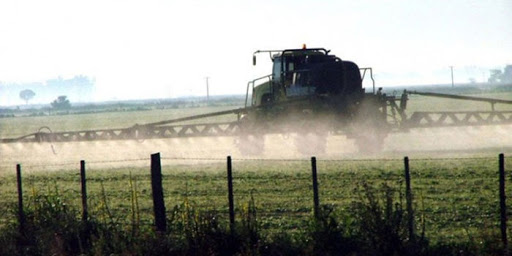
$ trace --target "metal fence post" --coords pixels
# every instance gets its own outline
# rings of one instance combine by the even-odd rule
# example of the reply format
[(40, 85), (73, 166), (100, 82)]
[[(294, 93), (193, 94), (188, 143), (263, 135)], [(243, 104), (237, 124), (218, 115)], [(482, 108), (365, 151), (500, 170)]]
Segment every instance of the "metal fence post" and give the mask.
[(87, 222), (88, 218), (88, 212), (87, 197), (86, 180), (86, 176), (85, 161), (81, 159), (80, 166), (80, 171), (81, 185), (81, 189), (82, 209), (82, 220), (84, 223)]
[(166, 232), (166, 217), (164, 200), (162, 184), (162, 178), (160, 156), (159, 152), (151, 155), (151, 181), (153, 202), (155, 219), (155, 225), (157, 231)]
[(409, 166), (409, 158), (406, 156), (404, 159), (405, 174), (406, 188), (405, 194), (406, 198), (406, 204), (408, 215), (408, 224), (409, 238), (411, 241), (415, 241), (414, 228), (414, 216), (412, 204), (413, 199), (411, 187), (410, 169)]
[(227, 172), (228, 190), (228, 194), (229, 212), (230, 230), (232, 235), (234, 234), (235, 224), (234, 200), (233, 193), (232, 172), (232, 163), (231, 156), (227, 156)]
[(502, 153), (500, 154), (499, 155), (499, 186), (500, 208), (500, 225), (502, 242), (504, 247), (505, 252), (508, 253), (507, 224), (506, 198), (505, 185), (505, 167), (504, 154)]
[(312, 173), (313, 195), (314, 205), (314, 214), (315, 218), (318, 218), (319, 216), (319, 198), (318, 191), (317, 172), (316, 157), (312, 157), (311, 159)]

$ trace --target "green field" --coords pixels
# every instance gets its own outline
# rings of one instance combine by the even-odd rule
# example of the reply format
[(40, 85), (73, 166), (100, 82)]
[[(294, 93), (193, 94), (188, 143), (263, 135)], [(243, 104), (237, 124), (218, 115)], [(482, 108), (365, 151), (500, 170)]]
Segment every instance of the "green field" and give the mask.
[[(137, 124), (143, 124), (200, 114), (202, 114), (239, 108), (243, 106), (234, 104), (235, 105), (221, 106), (185, 108), (161, 108), (151, 105), (144, 107), (138, 107), (145, 110), (140, 110), (135, 109), (130, 111), (102, 111), (94, 113), (34, 116), (27, 115), (23, 110), (24, 115), (20, 116), (0, 118), (0, 138), (10, 138), (20, 136), (37, 132), (41, 127), (46, 126), (55, 132), (62, 131), (75, 131), (97, 129), (122, 128), (127, 128)], [(491, 104), (482, 102), (478, 102), (437, 98), (413, 95), (410, 95), (406, 112), (410, 114), (416, 111), (468, 111), (472, 110), (487, 111), (491, 111)], [(512, 99), (512, 92), (501, 92), (499, 93), (485, 93), (475, 94), (471, 96), (503, 99)], [(235, 115), (226, 115), (203, 119), (197, 122), (218, 122), (235, 120)], [(496, 110), (512, 110), (512, 105), (496, 104)]]
[[(219, 213), (220, 222), (227, 226), (227, 190), (225, 156), (234, 156), (234, 193), (237, 219), (247, 211), (249, 201), (254, 198), (258, 226), (264, 236), (272, 236), (283, 232), (293, 234), (302, 233), (312, 218), (313, 202), (309, 156), (300, 155), (292, 149), (294, 142), (285, 136), (266, 136), (267, 151), (260, 157), (248, 159), (237, 152), (232, 138), (164, 139), (160, 140), (25, 144), (20, 143), (0, 145), (0, 226), (4, 227), (15, 220), (14, 208), (17, 198), (14, 172), (16, 163), (22, 164), (25, 201), (28, 208), (39, 195), (57, 195), (71, 208), (80, 209), (79, 159), (87, 162), (88, 191), (91, 215), (101, 220), (108, 219), (127, 227), (134, 223), (133, 215), (141, 216), (139, 224), (150, 228), (152, 221), (152, 208), (149, 169), (149, 154), (161, 151), (163, 158), (164, 192), (168, 215), (172, 214), (176, 205), (187, 204), (201, 211), (213, 210)], [(358, 217), (358, 203), (367, 201), (368, 191), (364, 191), (365, 183), (375, 188), (379, 203), (385, 206), (384, 183), (395, 191), (392, 195), (397, 208), (405, 208), (403, 156), (411, 156), (411, 173), (417, 235), (424, 229), (426, 238), (433, 244), (468, 243), (478, 246), (488, 243), (499, 243), (498, 153), (505, 153), (507, 172), (512, 164), (512, 136), (509, 126), (485, 128), (417, 129), (405, 134), (393, 134), (386, 138), (384, 152), (371, 155), (362, 155), (357, 153), (353, 142), (342, 136), (328, 136), (327, 153), (318, 155), (318, 174), (320, 190), (320, 203), (332, 208), (334, 215), (340, 222), (349, 225)], [(79, 130), (130, 127), (136, 123), (140, 124), (236, 108), (236, 106), (219, 106), (178, 109), (152, 108), (142, 111), (121, 111), (66, 115), (9, 117), (0, 119), (0, 138), (15, 137), (35, 132), (42, 126), (48, 126), (54, 131)], [(407, 111), (490, 110), (490, 104), (465, 102), (416, 96), (411, 96)], [(512, 99), (511, 92), (475, 96)], [(205, 121), (216, 122), (230, 120), (235, 117), (217, 117)], [(497, 110), (512, 110), (512, 106), (497, 106)], [(507, 178), (507, 195), (512, 192)], [(133, 206), (134, 194), (137, 199), (137, 208)]]
[[(27, 116), (4, 118), (0, 119), (0, 138), (8, 138), (21, 136), (37, 132), (41, 127), (46, 126), (55, 132), (62, 131), (74, 131), (100, 129), (121, 128), (127, 128), (137, 124), (142, 124), (172, 119), (218, 111), (221, 111), (238, 108), (235, 106), (221, 106), (217, 107), (204, 107), (176, 109), (157, 109), (133, 111), (123, 111), (91, 113), (74, 115)], [(219, 118), (202, 120), (201, 122), (208, 121), (216, 121), (233, 120), (236, 116), (232, 117), (223, 117)]]
[[(458, 159), (411, 159), (411, 174), (417, 229), (419, 233), (424, 225), (426, 237), (433, 242), (460, 242), (469, 239), (482, 239), (490, 233), (499, 232), (498, 168), (497, 157)], [(258, 220), (264, 233), (268, 234), (282, 232), (300, 232), (311, 216), (313, 205), (310, 164), (308, 160), (275, 161), (265, 160), (238, 160), (233, 161), (234, 192), (238, 216), (253, 195), (257, 211)], [(378, 188), (384, 183), (402, 193), (402, 202), (398, 198), (399, 194), (394, 194), (395, 199), (404, 204), (404, 168), (401, 158), (377, 161), (369, 160), (318, 161), (318, 174), (321, 204), (332, 205), (339, 217), (353, 212), (352, 203), (364, 197), (362, 184), (367, 183)], [(103, 169), (99, 163), (89, 163), (87, 170), (89, 201), (93, 215), (105, 218), (105, 205), (121, 224), (129, 225), (132, 216), (131, 197), (133, 190), (138, 194), (139, 210), (143, 223), (152, 224), (152, 210), (149, 164), (147, 168), (129, 168)], [(177, 205), (187, 200), (199, 210), (217, 209), (227, 220), (227, 187), (225, 162), (215, 160), (180, 160), (182, 164), (172, 164), (176, 160), (166, 159), (163, 169), (165, 201), (169, 212)], [(28, 204), (33, 195), (58, 192), (62, 198), (80, 210), (80, 187), (78, 170), (47, 171), (50, 167), (25, 167), (26, 172), (23, 177), (24, 189)], [(6, 223), (16, 217), (7, 208), (16, 202), (16, 186), (14, 174), (3, 174), (0, 182), (2, 223)], [(135, 185), (130, 185), (130, 174)], [(512, 164), (511, 158), (507, 158), (507, 164)], [(378, 192), (379, 197), (383, 198), (383, 192)], [(65, 170), (71, 167), (62, 166)]]

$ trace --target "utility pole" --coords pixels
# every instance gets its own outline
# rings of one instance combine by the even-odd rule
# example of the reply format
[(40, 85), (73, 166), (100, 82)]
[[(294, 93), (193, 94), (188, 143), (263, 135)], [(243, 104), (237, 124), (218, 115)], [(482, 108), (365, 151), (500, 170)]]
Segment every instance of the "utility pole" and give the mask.
[(452, 89), (454, 86), (454, 81), (453, 70), (453, 66), (450, 66), (451, 71), (451, 75)]
[(205, 77), (206, 81), (206, 91), (207, 103), (207, 107), (209, 104), (209, 83), (208, 83), (209, 81), (209, 77)]

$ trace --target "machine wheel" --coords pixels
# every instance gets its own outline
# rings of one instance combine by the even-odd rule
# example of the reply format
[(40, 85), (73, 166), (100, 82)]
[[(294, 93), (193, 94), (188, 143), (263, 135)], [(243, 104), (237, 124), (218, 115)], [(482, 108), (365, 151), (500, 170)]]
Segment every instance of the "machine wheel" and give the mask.
[(358, 108), (357, 114), (351, 122), (350, 137), (355, 139), (355, 143), (360, 153), (377, 153), (382, 151), (385, 138), (389, 132), (389, 126), (386, 121), (387, 115), (382, 111), (383, 105), (381, 101), (375, 98), (369, 98), (361, 103)]
[(355, 138), (355, 143), (360, 153), (378, 153), (382, 151), (384, 144), (384, 140), (388, 133), (386, 126), (381, 123), (377, 122), (376, 119), (368, 119), (364, 122), (360, 122), (356, 124), (353, 128), (352, 138)]
[(358, 136), (355, 138), (355, 142), (359, 152), (362, 153), (378, 153), (382, 151), (384, 142), (385, 135), (374, 132), (368, 132), (367, 134), (363, 134)]
[(235, 142), (237, 147), (242, 155), (247, 156), (258, 156), (263, 154), (264, 150), (265, 140), (265, 136), (257, 131), (262, 128), (260, 124), (253, 119), (246, 116), (240, 120), (240, 131), (238, 139)]
[(237, 146), (241, 154), (245, 156), (257, 156), (262, 155), (264, 151), (265, 137), (262, 135), (242, 135), (238, 138), (237, 145)]
[(316, 155), (324, 154), (326, 152), (327, 142), (327, 134), (321, 133), (298, 133), (295, 139), (295, 144), (297, 151), (301, 154), (309, 156)]

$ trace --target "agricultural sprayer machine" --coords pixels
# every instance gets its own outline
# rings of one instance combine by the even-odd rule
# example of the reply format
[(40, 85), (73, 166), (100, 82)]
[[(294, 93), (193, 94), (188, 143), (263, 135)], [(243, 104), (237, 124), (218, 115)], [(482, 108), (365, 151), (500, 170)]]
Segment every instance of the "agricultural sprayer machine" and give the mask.
[[(417, 128), (456, 126), (472, 126), (506, 124), (512, 123), (512, 111), (495, 111), (495, 104), (512, 104), (512, 100), (506, 100), (447, 94), (405, 91), (400, 95), (386, 95), (380, 88), (376, 88), (371, 68), (359, 68), (355, 63), (343, 60), (322, 48), (304, 48), (300, 49), (274, 50), (256, 51), (252, 57), (255, 66), (257, 54), (268, 54), (273, 64), (272, 74), (248, 82), (244, 107), (226, 111), (209, 113), (116, 129), (109, 129), (74, 131), (52, 131), (43, 128), (37, 132), (16, 138), (3, 138), (1, 143), (26, 142), (61, 142), (103, 140), (141, 140), (161, 138), (203, 137), (212, 136), (231, 136), (236, 138), (236, 144), (243, 154), (261, 154), (265, 147), (265, 134), (279, 134), (287, 136), (293, 133), (297, 149), (303, 153), (318, 153), (326, 150), (327, 136), (340, 135), (354, 140), (360, 151), (375, 152), (380, 150), (387, 135), (394, 132), (406, 132), (410, 129)], [(410, 114), (406, 113), (407, 103), (411, 94), (460, 100), (486, 102), (491, 105), (490, 111), (417, 111)], [(233, 121), (223, 122), (202, 122), (208, 117), (231, 115)], [(363, 79), (370, 81), (372, 88), (363, 88)]]

